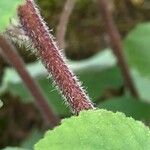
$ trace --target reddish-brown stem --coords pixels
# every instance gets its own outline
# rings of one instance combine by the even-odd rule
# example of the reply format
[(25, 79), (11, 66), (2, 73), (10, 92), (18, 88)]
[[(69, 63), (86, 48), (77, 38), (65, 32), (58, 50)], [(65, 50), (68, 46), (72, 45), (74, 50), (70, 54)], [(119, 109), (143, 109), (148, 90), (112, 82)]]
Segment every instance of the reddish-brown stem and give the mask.
[(99, 7), (101, 12), (101, 15), (104, 21), (105, 25), (106, 28), (109, 35), (112, 47), (113, 52), (116, 56), (118, 60), (118, 64), (122, 73), (126, 85), (133, 96), (138, 97), (138, 94), (134, 84), (130, 73), (128, 64), (124, 56), (123, 51), (121, 39), (119, 32), (114, 22), (111, 12), (109, 10), (108, 5), (108, 1), (106, 0), (98, 0)]
[(65, 36), (67, 28), (67, 27), (71, 13), (72, 13), (76, 0), (66, 0), (63, 10), (61, 14), (58, 26), (57, 25), (56, 38), (57, 40), (60, 48), (64, 49), (65, 47)]
[(0, 47), (2, 54), (7, 61), (14, 67), (24, 82), (26, 86), (29, 90), (32, 96), (34, 97), (35, 101), (36, 104), (38, 108), (42, 114), (46, 122), (47, 123), (53, 127), (57, 125), (58, 125), (59, 121), (58, 117), (56, 115), (53, 111), (48, 104), (46, 99), (42, 93), (38, 85), (30, 75), (26, 69), (25, 65), (23, 61), (17, 52), (14, 47), (8, 39), (5, 38), (7, 37), (1, 36), (0, 37)]
[(70, 70), (65, 61), (61, 53), (56, 44), (53, 40), (51, 35), (49, 33), (48, 29), (43, 20), (33, 0), (26, 0), (26, 4), (19, 7), (18, 10), (18, 15), (20, 19), (20, 21), (24, 30), (31, 39), (36, 48), (37, 48), (39, 56), (41, 57), (42, 61), (45, 66), (47, 70), (52, 76), (56, 84), (60, 90), (62, 94), (66, 97), (67, 102), (74, 113), (78, 115), (81, 110), (93, 109), (94, 107), (89, 98), (81, 87), (78, 81), (75, 76)]

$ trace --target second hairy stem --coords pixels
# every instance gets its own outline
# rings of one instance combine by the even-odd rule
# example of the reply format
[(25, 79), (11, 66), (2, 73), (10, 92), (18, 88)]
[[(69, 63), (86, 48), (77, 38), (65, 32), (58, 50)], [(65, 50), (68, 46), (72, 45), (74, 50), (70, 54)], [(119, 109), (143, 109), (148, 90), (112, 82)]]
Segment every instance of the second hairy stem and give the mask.
[(130, 73), (128, 64), (124, 56), (122, 45), (121, 38), (118, 30), (113, 20), (112, 14), (111, 13), (108, 7), (108, 0), (98, 0), (99, 7), (101, 12), (102, 18), (104, 21), (108, 34), (110, 38), (111, 43), (113, 52), (116, 56), (118, 60), (118, 64), (119, 66), (125, 81), (125, 83), (130, 92), (133, 96), (138, 97), (138, 94), (136, 88), (134, 84)]
[(26, 4), (18, 8), (18, 15), (20, 19), (21, 25), (22, 23), (23, 28), (27, 34), (31, 39), (36, 48), (37, 48), (39, 56), (41, 57), (42, 61), (45, 66), (47, 70), (52, 76), (56, 84), (60, 90), (63, 95), (64, 95), (66, 99), (68, 104), (74, 113), (77, 114), (82, 110), (93, 109), (94, 107), (89, 98), (81, 87), (80, 84), (75, 76), (70, 70), (66, 63), (65, 62), (64, 58), (61, 53), (56, 44), (53, 40), (51, 35), (49, 33), (48, 29), (45, 24), (33, 0), (26, 0)]
[(35, 100), (35, 105), (36, 103), (37, 107), (42, 114), (44, 119), (47, 124), (47, 125), (51, 125), (51, 127), (53, 127), (59, 124), (59, 120), (57, 116), (52, 109), (48, 104), (46, 99), (43, 94), (38, 85), (30, 75), (28, 72), (22, 59), (19, 55), (15, 49), (15, 48), (7, 37), (0, 35), (0, 51), (4, 57), (16, 70), (22, 79), (26, 86), (29, 90), (31, 94)]

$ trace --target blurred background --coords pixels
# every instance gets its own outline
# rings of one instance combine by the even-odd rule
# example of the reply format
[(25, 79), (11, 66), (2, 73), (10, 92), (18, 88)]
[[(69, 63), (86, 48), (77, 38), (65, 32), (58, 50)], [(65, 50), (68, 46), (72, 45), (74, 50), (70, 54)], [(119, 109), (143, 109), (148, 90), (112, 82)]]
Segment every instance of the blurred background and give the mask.
[[(150, 62), (150, 0), (109, 0), (109, 8), (114, 18), (114, 20), (121, 36), (125, 55), (127, 58), (134, 83), (140, 96), (137, 98), (131, 96), (125, 86), (123, 77), (117, 64), (117, 59), (113, 54), (110, 47), (110, 40), (105, 28), (105, 26), (99, 6), (95, 0), (77, 0), (69, 4), (70, 11), (65, 11), (70, 14), (67, 25), (64, 39), (58, 39), (61, 35), (61, 27), (60, 23), (66, 1), (67, 0), (37, 0), (41, 13), (50, 29), (56, 40), (62, 42), (57, 44), (63, 49), (62, 51), (69, 60), (69, 64), (83, 84), (89, 95), (97, 107), (104, 108), (115, 112), (118, 111), (124, 112), (127, 116), (131, 116), (136, 119), (143, 121), (146, 125), (150, 126), (150, 68), (149, 70)], [(0, 100), (4, 103), (0, 111), (0, 149), (9, 146), (20, 146), (24, 148), (32, 149), (34, 145), (47, 129), (40, 113), (36, 107), (33, 99), (15, 70), (0, 55)], [(37, 58), (35, 53), (31, 52), (30, 50), (26, 50), (26, 47), (23, 43), (21, 47), (16, 43), (15, 44), (18, 52), (21, 56), (26, 64), (28, 70), (32, 76), (39, 84), (44, 94), (54, 111), (61, 119), (71, 116), (69, 109), (65, 106), (59, 93), (53, 85), (53, 81), (47, 79), (48, 76), (43, 66)]]

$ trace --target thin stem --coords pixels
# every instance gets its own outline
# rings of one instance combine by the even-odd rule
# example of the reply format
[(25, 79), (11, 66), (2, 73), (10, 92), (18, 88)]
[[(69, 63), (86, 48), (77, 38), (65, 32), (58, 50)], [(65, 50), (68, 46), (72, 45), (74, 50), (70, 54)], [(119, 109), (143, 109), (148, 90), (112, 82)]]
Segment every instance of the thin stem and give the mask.
[(73, 9), (75, 5), (76, 0), (66, 0), (63, 10), (60, 17), (59, 23), (57, 27), (56, 35), (56, 39), (58, 40), (59, 47), (62, 49), (66, 48), (65, 47), (65, 36), (67, 28), (67, 27), (69, 20), (70, 17), (72, 13)]
[(33, 0), (26, 0), (26, 4), (19, 7), (18, 10), (18, 15), (23, 28), (26, 33), (31, 39), (36, 48), (37, 48), (39, 56), (41, 57), (42, 61), (46, 68), (48, 72), (52, 75), (53, 79), (63, 95), (65, 96), (67, 102), (71, 109), (73, 113), (78, 114), (82, 110), (93, 109), (94, 107), (88, 96), (86, 95), (85, 91), (81, 88), (80, 84), (75, 76), (69, 68), (65, 62), (65, 60), (53, 39), (52, 40), (52, 35), (50, 35), (48, 29), (41, 16), (39, 11), (36, 6)]
[(112, 47), (113, 52), (116, 56), (118, 60), (118, 64), (123, 75), (125, 83), (129, 90), (133, 96), (138, 97), (138, 94), (134, 84), (130, 73), (128, 64), (124, 56), (123, 51), (121, 40), (121, 38), (118, 30), (114, 22), (111, 12), (109, 10), (108, 5), (108, 1), (106, 0), (98, 0), (98, 3), (100, 8), (101, 14), (105, 24), (105, 26), (109, 35)]
[(0, 46), (2, 54), (7, 61), (14, 67), (24, 82), (26, 86), (29, 90), (32, 96), (34, 97), (37, 107), (42, 114), (46, 122), (47, 123), (53, 127), (57, 125), (59, 122), (59, 120), (55, 113), (53, 111), (48, 104), (46, 99), (42, 93), (38, 85), (30, 75), (26, 69), (25, 65), (23, 61), (19, 55), (10, 41), (3, 36), (0, 36)]

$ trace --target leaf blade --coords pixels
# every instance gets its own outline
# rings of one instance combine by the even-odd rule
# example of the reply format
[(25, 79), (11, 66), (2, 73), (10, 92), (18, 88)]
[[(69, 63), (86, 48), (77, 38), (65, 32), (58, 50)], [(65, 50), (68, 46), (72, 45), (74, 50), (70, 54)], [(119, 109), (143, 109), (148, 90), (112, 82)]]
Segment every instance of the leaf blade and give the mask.
[(73, 117), (69, 119), (64, 120), (60, 126), (51, 131), (48, 131), (45, 136), (44, 139), (40, 140), (35, 146), (35, 150), (41, 150), (45, 149), (50, 150), (56, 149), (54, 150), (67, 149), (65, 150), (74, 149), (96, 149), (102, 150), (115, 149), (119, 149), (126, 150), (130, 149), (147, 150), (150, 148), (150, 130), (141, 123), (131, 118), (125, 117), (125, 115), (121, 113), (113, 113), (109, 111), (103, 110), (94, 110), (90, 111), (82, 112), (81, 113), (78, 117)]

